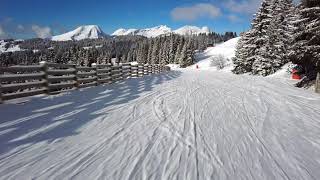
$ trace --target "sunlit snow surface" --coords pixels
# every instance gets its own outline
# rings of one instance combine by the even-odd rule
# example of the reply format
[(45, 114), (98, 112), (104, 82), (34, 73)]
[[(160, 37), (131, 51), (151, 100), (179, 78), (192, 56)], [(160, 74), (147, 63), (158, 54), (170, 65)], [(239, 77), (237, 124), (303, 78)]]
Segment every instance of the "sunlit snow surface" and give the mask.
[(295, 87), (285, 78), (271, 77), (267, 78), (247, 75), (234, 75), (228, 72), (188, 68), (183, 70), (177, 68), (176, 70), (166, 73), (127, 80), (121, 83), (73, 91), (62, 95), (35, 97), (27, 101), (15, 101), (15, 103), (0, 105), (0, 179), (131, 179), (179, 179), (183, 180), (208, 179), (230, 180), (235, 179), (251, 180), (288, 179), (318, 179), (320, 175), (320, 95)]

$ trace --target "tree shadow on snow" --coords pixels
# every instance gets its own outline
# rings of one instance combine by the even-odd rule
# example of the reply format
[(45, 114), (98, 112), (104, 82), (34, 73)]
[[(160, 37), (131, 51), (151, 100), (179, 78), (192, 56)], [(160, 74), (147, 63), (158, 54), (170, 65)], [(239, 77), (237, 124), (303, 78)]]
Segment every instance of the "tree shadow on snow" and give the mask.
[(25, 104), (10, 104), (0, 105), (0, 155), (9, 151), (14, 148), (28, 144), (32, 144), (44, 141), (52, 142), (52, 141), (77, 134), (77, 130), (87, 123), (101, 116), (98, 112), (110, 106), (120, 105), (131, 101), (140, 97), (142, 92), (152, 91), (155, 86), (179, 77), (181, 73), (177, 71), (172, 71), (168, 73), (155, 74), (139, 78), (126, 80), (119, 83), (72, 91), (62, 95), (41, 97), (35, 97), (29, 102)]

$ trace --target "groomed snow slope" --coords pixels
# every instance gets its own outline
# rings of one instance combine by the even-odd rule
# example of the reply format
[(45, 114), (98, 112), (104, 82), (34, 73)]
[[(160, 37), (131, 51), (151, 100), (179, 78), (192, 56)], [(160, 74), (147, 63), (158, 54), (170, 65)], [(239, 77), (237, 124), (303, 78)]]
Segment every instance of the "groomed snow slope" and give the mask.
[(91, 88), (56, 97), (38, 97), (25, 104), (12, 104), (0, 105), (0, 179), (131, 179), (179, 179), (183, 180), (208, 179), (266, 180), (271, 179), (317, 179), (320, 175), (320, 96), (301, 89), (293, 88), (292, 84), (283, 79), (264, 78), (251, 76), (238, 76), (223, 72), (188, 69), (136, 79), (131, 79), (119, 84)]

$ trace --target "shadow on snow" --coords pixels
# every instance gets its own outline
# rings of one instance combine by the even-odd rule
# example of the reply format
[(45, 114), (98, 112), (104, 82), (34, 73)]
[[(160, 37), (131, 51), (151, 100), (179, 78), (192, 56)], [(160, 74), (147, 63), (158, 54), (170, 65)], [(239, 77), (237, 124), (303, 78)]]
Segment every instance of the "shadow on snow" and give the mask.
[(181, 73), (176, 71), (170, 71), (172, 72), (146, 76), (142, 78), (130, 79), (114, 84), (72, 91), (65, 94), (56, 96), (36, 97), (29, 102), (23, 105), (14, 104), (0, 105), (0, 115), (2, 116), (0, 122), (0, 154), (6, 153), (16, 147), (28, 144), (32, 144), (44, 141), (52, 142), (61, 138), (78, 134), (77, 130), (87, 123), (99, 117), (105, 108), (126, 103), (135, 99), (139, 98), (142, 92), (151, 91), (157, 85), (179, 77)]

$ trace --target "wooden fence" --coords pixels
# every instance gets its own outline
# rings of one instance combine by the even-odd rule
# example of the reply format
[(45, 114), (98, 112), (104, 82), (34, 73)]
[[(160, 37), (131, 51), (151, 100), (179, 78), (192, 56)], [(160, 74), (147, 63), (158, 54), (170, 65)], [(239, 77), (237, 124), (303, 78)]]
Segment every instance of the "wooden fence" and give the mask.
[(38, 65), (20, 66), (4, 67), (0, 67), (0, 104), (4, 101), (19, 98), (42, 94), (54, 94), (73, 89), (83, 88), (103, 84), (109, 84), (119, 82), (129, 78), (136, 78), (145, 76), (151, 74), (170, 70), (169, 67), (157, 64), (149, 65), (151, 64), (140, 64), (132, 65), (128, 63), (117, 65), (108, 64), (98, 65), (93, 64), (92, 67), (81, 67), (71, 64), (60, 64), (43, 62)]
[(318, 72), (317, 75), (315, 87), (315, 92), (320, 94), (320, 72)]

